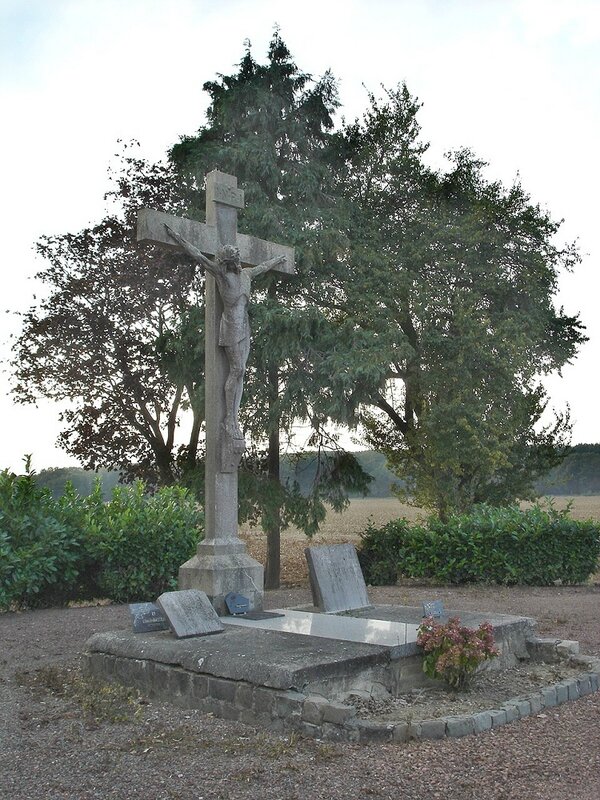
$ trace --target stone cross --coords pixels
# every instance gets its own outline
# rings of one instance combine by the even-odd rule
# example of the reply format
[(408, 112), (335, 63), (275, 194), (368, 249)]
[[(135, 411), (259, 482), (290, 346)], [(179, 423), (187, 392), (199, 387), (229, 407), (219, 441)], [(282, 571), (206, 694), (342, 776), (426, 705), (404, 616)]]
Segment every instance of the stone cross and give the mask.
[(205, 414), (206, 436), (205, 503), (205, 540), (199, 544), (197, 555), (181, 567), (179, 573), (179, 589), (198, 589), (206, 593), (219, 614), (227, 613), (224, 597), (231, 591), (247, 596), (256, 610), (262, 608), (263, 586), (263, 567), (247, 555), (245, 544), (238, 538), (238, 468), (245, 444), (240, 434), (226, 427), (226, 385), (230, 367), (225, 347), (219, 345), (223, 302), (212, 270), (205, 255), (215, 256), (231, 245), (239, 251), (239, 262), (246, 267), (262, 267), (289, 274), (294, 274), (294, 249), (237, 232), (237, 211), (244, 206), (243, 191), (237, 188), (237, 177), (214, 170), (206, 175), (206, 224), (146, 209), (139, 212), (137, 238), (141, 241), (184, 250), (191, 254), (198, 250), (196, 260), (206, 267), (205, 309)]

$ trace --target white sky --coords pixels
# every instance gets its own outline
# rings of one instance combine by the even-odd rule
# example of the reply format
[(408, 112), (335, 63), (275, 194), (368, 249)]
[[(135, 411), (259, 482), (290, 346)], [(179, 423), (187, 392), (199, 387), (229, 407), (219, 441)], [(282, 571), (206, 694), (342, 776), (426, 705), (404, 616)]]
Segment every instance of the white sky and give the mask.
[[(34, 287), (31, 278), (41, 267), (31, 248), (40, 235), (74, 232), (103, 217), (107, 167), (117, 149), (116, 139), (139, 139), (145, 156), (158, 160), (182, 133), (194, 133), (203, 122), (207, 101), (201, 85), (220, 73), (232, 73), (243, 54), (243, 41), (250, 38), (256, 60), (264, 61), (275, 22), (300, 68), (318, 77), (329, 67), (339, 81), (343, 115), (352, 120), (367, 107), (366, 91), (406, 81), (410, 91), (425, 103), (419, 117), (434, 163), (441, 164), (445, 151), (466, 145), (491, 164), (488, 175), (510, 184), (518, 172), (533, 200), (564, 220), (563, 238), (579, 240), (584, 260), (574, 274), (562, 276), (559, 301), (569, 313), (581, 312), (590, 340), (574, 363), (547, 384), (557, 409), (570, 402), (574, 424), (573, 442), (600, 442), (596, 400), (600, 329), (597, 261), (600, 254), (597, 193), (600, 182), (600, 0), (304, 0), (300, 3), (263, 0), (0, 0), (0, 210), (3, 229), (0, 356), (7, 357), (9, 337), (20, 329), (17, 315), (31, 304)], [(76, 463), (53, 445), (59, 430), (58, 408), (42, 402), (38, 408), (15, 406), (8, 396), (8, 378), (1, 374), (0, 414), (3, 421), (0, 467), (20, 468), (23, 454), (32, 453), (35, 468)]]

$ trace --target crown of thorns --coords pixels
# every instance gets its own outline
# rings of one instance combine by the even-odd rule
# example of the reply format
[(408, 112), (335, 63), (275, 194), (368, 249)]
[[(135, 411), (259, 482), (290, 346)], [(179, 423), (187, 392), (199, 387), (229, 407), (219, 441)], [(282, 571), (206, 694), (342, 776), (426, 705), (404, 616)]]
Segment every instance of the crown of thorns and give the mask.
[(218, 255), (219, 262), (231, 262), (240, 263), (240, 255), (239, 250), (237, 247), (230, 245), (226, 245), (221, 248)]

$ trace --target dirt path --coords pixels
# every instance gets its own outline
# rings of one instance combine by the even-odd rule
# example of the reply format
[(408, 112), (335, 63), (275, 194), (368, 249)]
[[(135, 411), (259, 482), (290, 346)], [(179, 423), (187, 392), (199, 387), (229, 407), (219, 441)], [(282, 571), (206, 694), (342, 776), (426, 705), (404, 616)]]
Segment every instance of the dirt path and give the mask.
[[(23, 800), (33, 797), (74, 800), (121, 798), (147, 800), (210, 800), (322, 798), (341, 799), (384, 798), (478, 800), (536, 798), (546, 800), (596, 800), (600, 795), (600, 694), (591, 696), (476, 737), (401, 745), (337, 745), (272, 735), (245, 725), (163, 705), (141, 704), (122, 694), (99, 694), (80, 684), (76, 668), (86, 638), (95, 632), (129, 625), (126, 607), (106, 606), (5, 614), (0, 616), (0, 797)], [(418, 605), (423, 599), (442, 598), (447, 608), (490, 610), (538, 617), (541, 634), (580, 639), (584, 651), (600, 655), (600, 586), (565, 588), (457, 588), (397, 587), (370, 590), (373, 602)], [(266, 604), (271, 607), (308, 602), (309, 590), (302, 588), (269, 593)]]

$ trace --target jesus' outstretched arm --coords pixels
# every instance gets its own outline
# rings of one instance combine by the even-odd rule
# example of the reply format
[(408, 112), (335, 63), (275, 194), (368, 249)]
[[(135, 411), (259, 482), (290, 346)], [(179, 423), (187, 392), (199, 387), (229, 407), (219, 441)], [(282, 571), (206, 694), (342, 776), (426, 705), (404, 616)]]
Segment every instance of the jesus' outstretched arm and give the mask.
[(268, 271), (273, 268), (285, 262), (286, 260), (285, 256), (278, 256), (280, 257), (275, 257), (257, 266), (251, 268), (247, 268), (248, 273), (249, 272), (252, 279), (261, 274)]
[(165, 227), (169, 236), (180, 245), (185, 252), (194, 260), (211, 273), (216, 278), (221, 277), (221, 271), (215, 263), (207, 258), (204, 254), (167, 225), (165, 223)]

